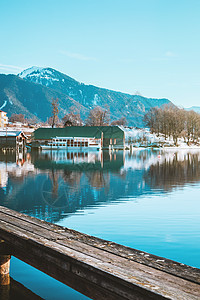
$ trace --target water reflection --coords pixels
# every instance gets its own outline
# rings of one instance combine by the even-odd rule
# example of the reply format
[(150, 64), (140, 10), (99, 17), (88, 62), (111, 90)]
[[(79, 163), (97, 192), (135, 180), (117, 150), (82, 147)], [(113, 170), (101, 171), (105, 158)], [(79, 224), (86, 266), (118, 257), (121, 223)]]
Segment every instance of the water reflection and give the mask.
[[(200, 151), (172, 150), (164, 151), (136, 150), (132, 153), (128, 152), (67, 153), (60, 151), (36, 153), (27, 153), (23, 156), (18, 156), (14, 153), (0, 153), (0, 204), (15, 210), (52, 222), (112, 241), (198, 267), (200, 266), (199, 255), (199, 207), (198, 193), (200, 178)], [(34, 291), (38, 293), (46, 299), (56, 299), (58, 293), (60, 298), (81, 299), (85, 297), (62, 285), (36, 270), (13, 258), (11, 271), (13, 277)], [(186, 185), (185, 190), (175, 188)]]
[(145, 180), (149, 184), (154, 188), (162, 189), (166, 191), (170, 191), (174, 187), (179, 186), (183, 186), (187, 183), (194, 183), (200, 181), (200, 152), (196, 152), (190, 153), (183, 151), (175, 152), (165, 153), (165, 155), (160, 157), (161, 161), (151, 165), (148, 171), (144, 176)]
[(1, 205), (29, 214), (48, 221), (55, 222), (75, 212), (81, 213), (81, 210), (86, 207), (92, 207), (112, 202), (122, 201), (135, 198), (142, 195), (149, 195), (157, 193), (164, 193), (177, 186), (200, 181), (200, 151), (188, 151), (184, 150), (178, 151), (173, 150), (169, 151), (135, 150), (133, 153), (120, 151), (116, 152), (84, 152), (80, 153), (61, 151), (26, 153), (22, 158), (13, 153), (0, 153), (0, 197)]

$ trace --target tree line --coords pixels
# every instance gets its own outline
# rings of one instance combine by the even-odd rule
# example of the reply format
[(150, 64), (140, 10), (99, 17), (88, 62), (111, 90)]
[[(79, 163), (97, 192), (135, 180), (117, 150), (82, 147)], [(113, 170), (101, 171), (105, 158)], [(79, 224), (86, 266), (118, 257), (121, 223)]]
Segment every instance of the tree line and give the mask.
[(185, 109), (181, 109), (175, 106), (170, 105), (166, 105), (160, 108), (156, 107), (150, 109), (148, 113), (145, 115), (144, 120), (146, 126), (149, 127), (152, 133), (156, 133), (157, 135), (162, 134), (164, 135), (165, 139), (171, 137), (173, 140), (175, 145), (177, 144), (178, 138), (184, 138), (184, 141), (188, 144), (193, 143), (197, 143), (200, 136), (200, 114), (192, 110), (187, 112)]
[(71, 107), (69, 113), (66, 114), (62, 119), (63, 122), (65, 127), (68, 126), (84, 126), (82, 125), (91, 126), (100, 126), (117, 125), (121, 125), (125, 126), (127, 122), (125, 117), (123, 117), (117, 120), (111, 122), (110, 119), (110, 111), (109, 107), (101, 108), (103, 107), (97, 106), (90, 110), (87, 118), (84, 122), (81, 118), (79, 109), (75, 107)]
[[(47, 124), (51, 126), (52, 128), (55, 127), (78, 126), (101, 126), (116, 125), (120, 125), (125, 126), (127, 123), (125, 116), (111, 122), (110, 117), (110, 111), (109, 107), (107, 107), (103, 108), (99, 106), (95, 106), (94, 108), (89, 110), (89, 112), (88, 117), (84, 120), (82, 120), (80, 112), (80, 109), (74, 106), (70, 107), (69, 112), (61, 119), (60, 120), (58, 116), (59, 114), (59, 100), (57, 99), (52, 99), (51, 104), (51, 115), (48, 119), (46, 123), (45, 123), (41, 125)], [(37, 120), (26, 119), (24, 115), (22, 114), (12, 114), (10, 118), (9, 117), (10, 122), (32, 123), (30, 122), (34, 120), (34, 124), (37, 124)]]

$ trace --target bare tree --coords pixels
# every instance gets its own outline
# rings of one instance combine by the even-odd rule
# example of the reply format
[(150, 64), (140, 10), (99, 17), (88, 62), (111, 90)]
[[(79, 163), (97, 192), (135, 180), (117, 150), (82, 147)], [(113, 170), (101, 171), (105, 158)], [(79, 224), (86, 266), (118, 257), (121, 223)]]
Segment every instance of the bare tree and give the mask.
[(145, 115), (144, 120), (145, 124), (150, 128), (152, 133), (162, 134), (166, 137), (172, 137), (175, 145), (177, 145), (178, 138), (183, 138), (189, 144), (191, 140), (194, 144), (199, 141), (200, 131), (200, 114), (193, 111), (188, 111), (181, 109), (171, 105), (167, 105), (160, 108), (151, 108), (149, 112)]
[(38, 123), (38, 119), (35, 115), (33, 118), (30, 118), (26, 119), (27, 123), (31, 125), (36, 125)]
[(126, 126), (127, 125), (127, 121), (125, 117), (121, 117), (121, 118), (110, 123), (112, 124), (109, 125), (119, 125)]
[(25, 123), (25, 116), (22, 114), (15, 114), (13, 113), (10, 118), (9, 117), (10, 122), (18, 122)]
[(197, 140), (200, 135), (200, 114), (192, 110), (193, 111), (188, 111), (186, 115), (186, 125), (187, 135), (188, 145), (190, 141), (190, 140), (194, 142), (197, 141)]
[(153, 107), (153, 109), (152, 107), (144, 117), (144, 122), (147, 127), (149, 127), (152, 133), (159, 133), (159, 108), (157, 107)]
[(86, 125), (91, 126), (105, 126), (109, 125), (110, 119), (110, 111), (108, 107), (104, 108), (100, 107), (101, 106), (97, 106), (90, 110), (89, 115), (86, 121)]
[(59, 111), (58, 106), (59, 106), (58, 102), (58, 98), (54, 99), (53, 97), (51, 104), (52, 108), (52, 115), (49, 119), (50, 125), (51, 123), (51, 125), (53, 129), (56, 124), (58, 120), (58, 115)]
[(75, 107), (71, 107), (70, 110), (70, 112), (63, 117), (62, 120), (64, 124), (64, 127), (69, 126), (82, 126), (83, 124), (83, 123), (80, 116), (80, 111), (79, 109)]

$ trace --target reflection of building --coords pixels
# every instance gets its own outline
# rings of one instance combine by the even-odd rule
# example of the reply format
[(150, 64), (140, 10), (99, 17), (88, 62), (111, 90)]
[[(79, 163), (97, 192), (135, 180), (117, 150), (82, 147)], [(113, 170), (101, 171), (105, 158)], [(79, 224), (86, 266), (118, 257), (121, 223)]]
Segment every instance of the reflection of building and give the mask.
[(64, 146), (67, 149), (76, 148), (90, 148), (88, 141), (87, 147), (85, 143), (85, 139), (91, 139), (91, 146), (93, 142), (99, 147), (107, 148), (111, 147), (116, 148), (120, 148), (118, 147), (124, 148), (124, 144), (125, 138), (124, 131), (118, 126), (72, 126), (64, 128), (40, 128), (36, 130), (33, 134), (33, 144), (32, 142), (33, 147), (38, 147), (53, 144), (55, 148), (56, 146), (55, 140), (60, 146), (62, 150)]
[(112, 152), (110, 155), (110, 151), (103, 151), (97, 152), (99, 151), (78, 152), (72, 151), (70, 152), (66, 150), (60, 150), (58, 151), (43, 151), (39, 153), (35, 151), (35, 155), (33, 161), (35, 168), (42, 170), (62, 169), (65, 170), (83, 171), (100, 170), (104, 170), (108, 171), (115, 172), (119, 171), (123, 166), (124, 162), (124, 151), (119, 151), (116, 153)]
[(6, 127), (7, 123), (8, 125), (8, 120), (7, 113), (1, 110), (0, 111), (0, 128), (2, 128)]
[(73, 164), (90, 163), (94, 163), (97, 161), (101, 161), (102, 157), (102, 153), (97, 151), (88, 152), (84, 151), (85, 152), (68, 151), (64, 150), (56, 151), (45, 150), (41, 152), (41, 158), (44, 157), (47, 159), (47, 158), (61, 165), (62, 164)]
[(31, 163), (29, 154), (28, 153), (26, 158), (22, 153), (12, 152), (14, 151), (8, 151), (4, 153), (0, 150), (0, 186), (1, 188), (5, 188), (7, 186), (8, 182), (8, 178), (11, 177), (16, 179), (24, 178), (27, 174), (35, 172), (34, 165)]
[(8, 178), (8, 174), (5, 167), (4, 169), (0, 163), (0, 187), (3, 188), (7, 186)]
[[(51, 222), (56, 222), (76, 212), (80, 214), (82, 209), (89, 208), (108, 203), (119, 203), (122, 201), (135, 201), (138, 197), (161, 193), (189, 182), (200, 183), (200, 153), (198, 149), (195, 153), (183, 153), (183, 150), (176, 154), (172, 148), (170, 153), (161, 153), (161, 158), (158, 151), (147, 150), (135, 151), (132, 154), (126, 151), (124, 164), (124, 153), (121, 151), (103, 151), (96, 153), (103, 155), (102, 164), (96, 156), (96, 162), (92, 163), (87, 163), (87, 154), (84, 161), (81, 163), (82, 156), (80, 157), (74, 152), (70, 153), (62, 151), (37, 152), (27, 153), (25, 162), (22, 166), (16, 165), (17, 158), (14, 152), (9, 151), (4, 154), (0, 151), (0, 169), (5, 169), (0, 172), (1, 179), (0, 195), (1, 205), (44, 219)], [(6, 175), (9, 179), (6, 185)], [(92, 152), (88, 154), (96, 154)]]
[(7, 131), (0, 131), (0, 149), (3, 148), (24, 149), (26, 141), (26, 137), (23, 132), (19, 131), (9, 131), (5, 130)]

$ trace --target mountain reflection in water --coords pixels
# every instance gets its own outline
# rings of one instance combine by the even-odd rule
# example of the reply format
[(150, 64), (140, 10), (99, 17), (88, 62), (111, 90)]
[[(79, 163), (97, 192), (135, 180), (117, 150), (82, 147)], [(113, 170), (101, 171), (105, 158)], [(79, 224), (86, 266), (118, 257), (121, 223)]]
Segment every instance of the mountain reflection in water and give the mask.
[(188, 151), (184, 150), (176, 151), (171, 149), (170, 151), (136, 150), (133, 153), (120, 151), (109, 153), (108, 151), (102, 152), (85, 152), (80, 153), (61, 151), (37, 152), (27, 153), (22, 157), (17, 157), (15, 153), (0, 153), (0, 197), (1, 205), (51, 222), (57, 222), (75, 212), (80, 213), (85, 207), (95, 207), (112, 202), (121, 202), (125, 200), (136, 198), (142, 195), (149, 195), (159, 193), (165, 193), (178, 186), (183, 186), (188, 183), (200, 182), (200, 151)]

